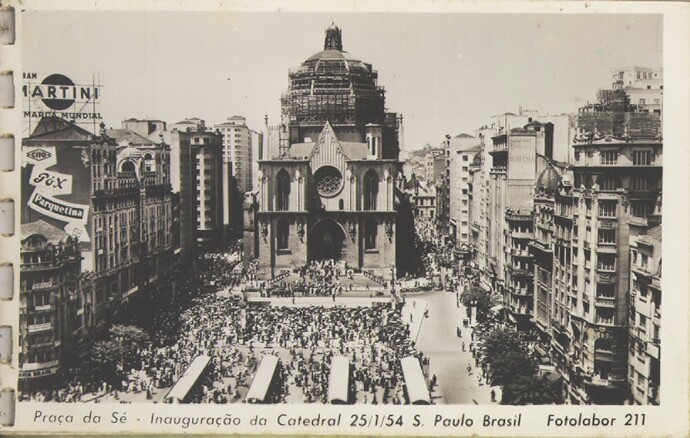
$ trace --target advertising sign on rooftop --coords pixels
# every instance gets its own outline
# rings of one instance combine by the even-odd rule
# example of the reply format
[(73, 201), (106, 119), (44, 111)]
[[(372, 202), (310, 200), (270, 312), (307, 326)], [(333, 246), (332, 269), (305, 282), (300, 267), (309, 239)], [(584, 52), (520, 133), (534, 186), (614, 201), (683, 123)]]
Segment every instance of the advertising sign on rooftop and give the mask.
[(76, 81), (64, 74), (56, 73), (45, 75), (32, 72), (24, 72), (22, 76), (23, 118), (25, 134), (30, 135), (33, 127), (44, 116), (58, 116), (79, 124), (96, 126), (103, 118), (100, 112), (100, 103), (102, 86), (96, 76), (90, 81)]

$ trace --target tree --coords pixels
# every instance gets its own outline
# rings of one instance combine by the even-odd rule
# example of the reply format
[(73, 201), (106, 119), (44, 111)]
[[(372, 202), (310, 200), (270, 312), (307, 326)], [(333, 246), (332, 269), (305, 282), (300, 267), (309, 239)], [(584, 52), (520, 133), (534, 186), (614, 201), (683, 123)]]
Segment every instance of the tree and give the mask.
[(477, 286), (471, 286), (461, 294), (460, 299), (464, 306), (469, 309), (473, 302), (477, 309), (477, 320), (480, 322), (485, 320), (489, 312), (491, 305), (490, 293)]
[(94, 343), (89, 350), (82, 371), (83, 371), (85, 380), (94, 382), (105, 381), (118, 388), (124, 375), (122, 368), (117, 366), (125, 353), (122, 344), (111, 340), (107, 341), (99, 341)]
[(502, 404), (517, 405), (552, 404), (562, 402), (559, 391), (546, 376), (530, 375), (532, 376), (519, 376), (511, 383), (504, 386), (503, 391)]
[(496, 329), (487, 335), (484, 341), (485, 354), (484, 357), (484, 363), (488, 368), (487, 373), (492, 385), (506, 385), (512, 383), (517, 377), (524, 376), (531, 376), (535, 374), (537, 369), (537, 363), (529, 354), (521, 339), (519, 334), (503, 329)]
[(487, 371), (488, 377), (492, 385), (499, 385), (503, 386), (513, 383), (516, 378), (534, 375), (536, 368), (536, 362), (528, 356), (526, 352), (511, 350), (507, 350), (492, 358), (487, 363), (488, 368)]
[(108, 338), (95, 342), (89, 350), (82, 371), (85, 379), (96, 382), (105, 381), (118, 388), (122, 380), (126, 374), (125, 371), (137, 366), (138, 354), (138, 349), (145, 347), (151, 342), (149, 336), (144, 330), (135, 326), (117, 324), (110, 328)]

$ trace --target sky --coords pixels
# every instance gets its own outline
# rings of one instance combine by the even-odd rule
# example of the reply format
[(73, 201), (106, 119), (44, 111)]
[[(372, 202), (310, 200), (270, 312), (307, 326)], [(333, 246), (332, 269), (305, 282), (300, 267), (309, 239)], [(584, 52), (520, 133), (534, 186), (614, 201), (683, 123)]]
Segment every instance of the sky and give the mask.
[(404, 116), (405, 150), (421, 149), (427, 142), (437, 146), (446, 135), (472, 131), (490, 120), (491, 115), (528, 109), (553, 114), (569, 112), (588, 101), (593, 101), (599, 88), (610, 88), (612, 67), (631, 66), (662, 67), (662, 15), (522, 14), (348, 13), (240, 12), (97, 12), (33, 11), (24, 13), (22, 60), (25, 70), (42, 74), (61, 73), (77, 81), (89, 82), (96, 73), (103, 86), (100, 110), (108, 127), (119, 127), (121, 121), (129, 117), (162, 119), (170, 123), (193, 117), (203, 118), (210, 126), (234, 115), (245, 115), (249, 128), (263, 130), (265, 113), (271, 125), (279, 123), (281, 94), (288, 89), (288, 70), (323, 49), (324, 31), (332, 21), (342, 29), (344, 50), (373, 66), (379, 73), (379, 84), (386, 88), (386, 108)]

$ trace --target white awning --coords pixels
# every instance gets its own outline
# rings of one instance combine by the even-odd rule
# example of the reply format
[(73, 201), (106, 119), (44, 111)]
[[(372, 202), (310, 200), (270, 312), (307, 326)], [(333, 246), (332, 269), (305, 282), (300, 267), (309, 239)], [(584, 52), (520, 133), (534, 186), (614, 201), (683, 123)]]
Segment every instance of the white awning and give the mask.
[(344, 356), (334, 356), (331, 361), (331, 367), (329, 379), (328, 399), (331, 404), (347, 404), (349, 400), (349, 392), (350, 362), (348, 358)]
[(276, 371), (279, 359), (276, 356), (268, 355), (263, 358), (255, 375), (245, 399), (250, 403), (261, 403), (265, 402), (267, 396)]
[(431, 404), (430, 393), (420, 365), (419, 359), (413, 356), (409, 356), (400, 360), (408, 396), (411, 405), (427, 405)]
[(165, 400), (170, 400), (174, 403), (180, 403), (184, 402), (190, 391), (202, 375), (207, 366), (210, 361), (210, 357), (205, 355), (198, 355), (186, 369), (165, 397)]
[(504, 307), (501, 303), (490, 308), (491, 311), (494, 312), (498, 312), (505, 308)]

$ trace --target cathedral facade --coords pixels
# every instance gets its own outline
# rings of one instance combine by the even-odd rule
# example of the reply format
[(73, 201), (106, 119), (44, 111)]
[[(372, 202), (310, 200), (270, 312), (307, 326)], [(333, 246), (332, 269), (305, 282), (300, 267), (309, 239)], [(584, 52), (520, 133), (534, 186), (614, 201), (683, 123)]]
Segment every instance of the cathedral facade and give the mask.
[(282, 98), (282, 119), (277, 142), (269, 146), (267, 159), (259, 160), (258, 183), (254, 201), (244, 206), (251, 210), (252, 227), (245, 227), (245, 244), (253, 246), (251, 253), (258, 261), (258, 279), (269, 279), (317, 260), (333, 260), (386, 279), (394, 279), (399, 270), (400, 255), (398, 245), (400, 238), (413, 239), (410, 217), (409, 206), (400, 190), (403, 181), (399, 159), (398, 118), (396, 114), (384, 112), (385, 90), (377, 85), (377, 74), (371, 65), (358, 60), (342, 50), (342, 32), (333, 25), (326, 30), (324, 50), (307, 59), (298, 69), (291, 70), (289, 88)]

